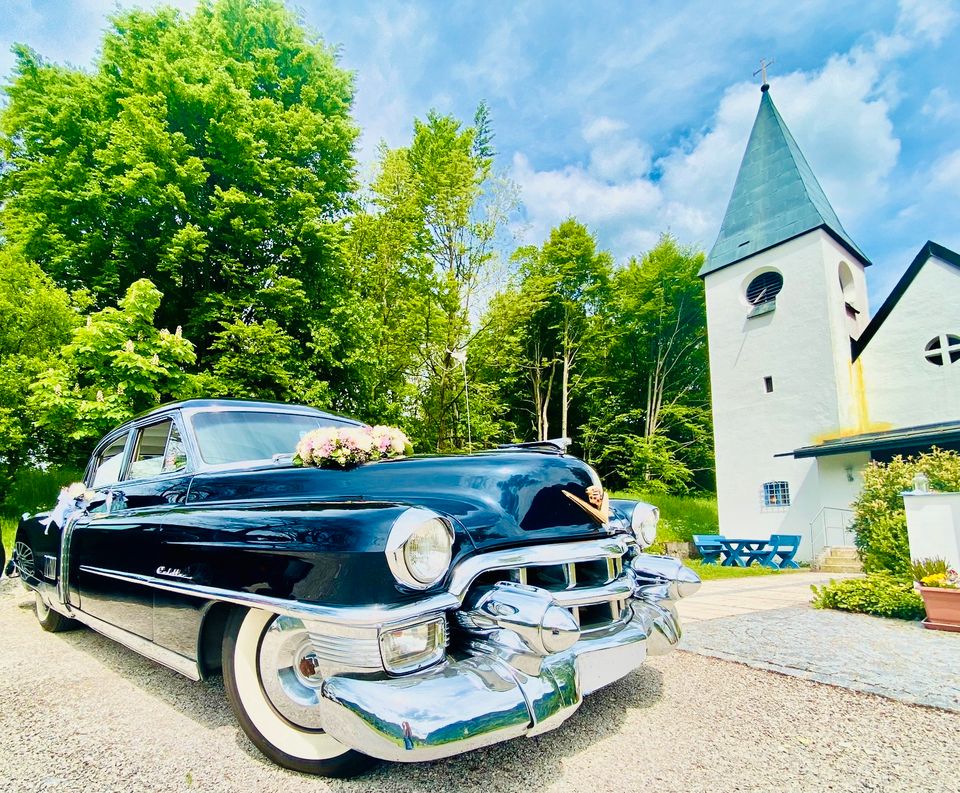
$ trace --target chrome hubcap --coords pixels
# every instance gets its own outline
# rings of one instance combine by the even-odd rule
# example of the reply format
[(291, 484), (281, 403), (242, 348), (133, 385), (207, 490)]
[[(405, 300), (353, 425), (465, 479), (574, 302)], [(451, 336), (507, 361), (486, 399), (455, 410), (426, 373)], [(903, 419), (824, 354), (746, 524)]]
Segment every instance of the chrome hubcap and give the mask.
[(310, 640), (310, 636), (301, 620), (278, 615), (269, 625), (262, 637), (258, 657), (258, 671), (264, 693), (275, 710), (285, 719), (300, 728), (310, 730), (322, 730), (319, 713), (320, 689), (323, 683), (320, 660)]
[(17, 570), (21, 576), (34, 577), (35, 571), (34, 557), (31, 549), (26, 543), (18, 542), (14, 545), (13, 558)]

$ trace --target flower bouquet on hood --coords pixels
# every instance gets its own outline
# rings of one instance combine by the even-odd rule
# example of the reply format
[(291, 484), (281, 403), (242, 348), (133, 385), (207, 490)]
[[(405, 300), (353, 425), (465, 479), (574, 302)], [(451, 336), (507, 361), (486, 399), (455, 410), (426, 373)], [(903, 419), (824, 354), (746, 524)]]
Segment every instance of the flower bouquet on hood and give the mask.
[(325, 427), (306, 433), (298, 442), (293, 461), (295, 465), (310, 465), (323, 468), (336, 468), (345, 469), (376, 460), (400, 457), (412, 453), (412, 446), (406, 435), (398, 428), (383, 426), (348, 426), (344, 427)]

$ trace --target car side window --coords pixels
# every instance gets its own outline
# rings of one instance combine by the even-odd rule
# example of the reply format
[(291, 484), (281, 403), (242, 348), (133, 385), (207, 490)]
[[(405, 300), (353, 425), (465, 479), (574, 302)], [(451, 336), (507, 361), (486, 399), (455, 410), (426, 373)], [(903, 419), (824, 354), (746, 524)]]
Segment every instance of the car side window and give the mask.
[(98, 457), (92, 484), (93, 489), (118, 482), (120, 478), (121, 468), (123, 461), (123, 454), (128, 436), (124, 434), (110, 444)]
[(152, 478), (163, 474), (176, 472), (186, 467), (186, 452), (178, 428), (173, 421), (167, 420), (138, 429), (136, 434), (133, 453), (125, 480)]

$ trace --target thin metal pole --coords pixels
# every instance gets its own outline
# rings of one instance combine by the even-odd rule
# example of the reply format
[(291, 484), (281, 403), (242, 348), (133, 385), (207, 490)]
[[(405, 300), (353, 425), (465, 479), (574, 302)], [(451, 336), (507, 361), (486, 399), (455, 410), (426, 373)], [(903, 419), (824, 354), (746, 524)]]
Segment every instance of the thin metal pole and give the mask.
[(465, 356), (462, 362), (462, 366), (464, 377), (466, 410), (468, 437), (468, 452), (472, 451), (472, 442), (471, 423), (469, 403), (469, 396), (466, 363)]

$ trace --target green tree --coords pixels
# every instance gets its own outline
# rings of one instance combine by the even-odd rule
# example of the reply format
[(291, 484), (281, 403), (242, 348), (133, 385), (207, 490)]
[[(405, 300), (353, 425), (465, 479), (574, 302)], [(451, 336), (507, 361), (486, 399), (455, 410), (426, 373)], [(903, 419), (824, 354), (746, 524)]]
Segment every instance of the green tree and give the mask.
[(606, 323), (603, 318), (608, 303), (612, 263), (609, 253), (597, 250), (596, 241), (585, 226), (569, 218), (554, 229), (542, 247), (529, 246), (518, 249), (513, 258), (518, 267), (516, 283), (492, 302), (486, 321), (497, 328), (493, 338), (507, 341), (511, 348), (510, 360), (503, 361), (500, 375), (509, 389), (528, 396), (514, 403), (514, 427), (528, 424), (516, 414), (518, 410), (531, 418), (535, 439), (550, 438), (553, 418), (559, 418), (559, 434), (565, 437), (574, 433), (569, 418), (573, 398), (586, 386), (587, 371), (578, 365), (583, 351), (605, 345)]
[[(462, 447), (467, 439), (466, 394), (472, 360), (468, 350), (476, 332), (470, 323), (494, 261), (494, 241), (512, 203), (511, 191), (492, 172), (492, 134), (487, 110), (481, 105), (476, 117), (480, 128), (465, 127), (453, 117), (430, 112), (425, 120), (416, 120), (410, 147), (381, 151), (379, 172), (372, 185), (369, 212), (353, 221), (352, 258), (360, 293), (370, 297), (366, 316), (359, 318), (372, 339), (372, 347), (384, 355), (384, 363), (366, 381), (365, 389), (394, 394), (413, 411), (406, 423), (424, 447), (437, 449)], [(482, 401), (484, 388), (474, 396)]]
[[(156, 317), (162, 326), (181, 324), (197, 343), (200, 362), (223, 355), (216, 338), (236, 322), (274, 322), (295, 341), (290, 360), (309, 361), (316, 380), (327, 381), (334, 375), (327, 363), (339, 330), (332, 324), (333, 311), (347, 300), (338, 221), (350, 209), (354, 180), (353, 147), (357, 132), (350, 115), (353, 93), (352, 76), (337, 66), (333, 52), (305, 30), (279, 0), (221, 0), (201, 3), (191, 16), (168, 8), (115, 15), (91, 72), (48, 64), (25, 46), (16, 46), (16, 63), (0, 125), (0, 222), (7, 243), (68, 289), (88, 288), (100, 309), (143, 276), (154, 282), (164, 295)], [(288, 296), (299, 290), (302, 296), (296, 312), (267, 299), (279, 289)]]
[(183, 337), (179, 327), (173, 332), (155, 329), (154, 322), (162, 295), (149, 280), (143, 279), (132, 283), (116, 308), (109, 307), (88, 315), (86, 322), (73, 330), (69, 341), (48, 368), (41, 373), (30, 388), (29, 406), (37, 424), (45, 458), (51, 461), (76, 464), (84, 461), (92, 445), (104, 434), (136, 414), (178, 397), (190, 378), (184, 370), (195, 362), (194, 346)]
[(589, 417), (585, 433), (585, 454), (620, 484), (628, 483), (647, 488), (660, 486), (679, 493), (693, 485), (711, 487), (712, 447), (705, 310), (702, 285), (697, 275), (703, 260), (703, 253), (681, 246), (670, 235), (663, 235), (655, 247), (614, 274), (609, 322), (616, 329), (602, 358), (603, 372), (594, 379), (589, 400)]
[(61, 345), (69, 339), (71, 331), (79, 321), (67, 294), (53, 285), (51, 281), (36, 265), (21, 258), (7, 248), (0, 247), (0, 340), (0, 496), (5, 489), (13, 473), (39, 451), (33, 429), (32, 416), (27, 403), (30, 382), (46, 367)]

